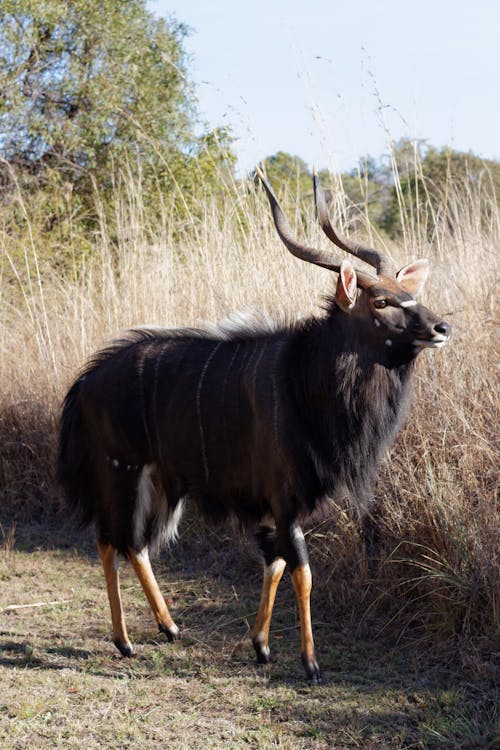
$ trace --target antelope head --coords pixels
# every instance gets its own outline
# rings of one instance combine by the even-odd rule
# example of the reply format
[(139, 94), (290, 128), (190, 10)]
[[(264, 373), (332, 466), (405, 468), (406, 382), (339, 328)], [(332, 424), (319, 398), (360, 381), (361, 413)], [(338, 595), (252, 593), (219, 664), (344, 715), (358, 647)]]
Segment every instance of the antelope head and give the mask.
[(336, 305), (354, 320), (372, 343), (379, 343), (385, 347), (411, 347), (414, 355), (424, 348), (438, 348), (443, 346), (450, 337), (451, 327), (417, 300), (425, 285), (429, 272), (429, 261), (421, 258), (396, 272), (392, 259), (378, 251), (356, 242), (342, 235), (331, 226), (324, 194), (317, 175), (313, 172), (313, 181), (316, 210), (319, 222), (325, 234), (336, 246), (366, 263), (375, 270), (369, 272), (354, 266), (348, 259), (340, 260), (332, 252), (306, 246), (297, 241), (273, 191), (259, 167), (256, 171), (266, 190), (278, 234), (289, 251), (298, 258), (338, 273), (335, 299)]

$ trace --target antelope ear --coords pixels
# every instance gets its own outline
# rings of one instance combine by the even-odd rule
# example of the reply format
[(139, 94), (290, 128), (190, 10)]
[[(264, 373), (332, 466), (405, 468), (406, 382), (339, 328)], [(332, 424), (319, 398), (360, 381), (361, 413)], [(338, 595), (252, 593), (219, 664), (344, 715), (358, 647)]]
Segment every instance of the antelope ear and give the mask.
[(343, 260), (341, 265), (336, 288), (335, 301), (343, 311), (348, 312), (354, 307), (357, 296), (357, 280), (356, 273), (351, 263), (347, 260)]
[(430, 266), (428, 259), (421, 259), (403, 267), (397, 274), (396, 278), (397, 280), (405, 290), (414, 296), (419, 296), (422, 292), (429, 274)]

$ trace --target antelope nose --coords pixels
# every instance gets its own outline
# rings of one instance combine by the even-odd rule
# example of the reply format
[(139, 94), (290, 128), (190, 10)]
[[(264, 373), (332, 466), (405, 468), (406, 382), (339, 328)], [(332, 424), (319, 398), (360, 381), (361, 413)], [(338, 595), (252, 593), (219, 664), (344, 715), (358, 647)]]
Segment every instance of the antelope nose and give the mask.
[(447, 322), (443, 321), (441, 321), (434, 326), (434, 329), (435, 333), (440, 334), (448, 338), (450, 336), (451, 332), (451, 327)]

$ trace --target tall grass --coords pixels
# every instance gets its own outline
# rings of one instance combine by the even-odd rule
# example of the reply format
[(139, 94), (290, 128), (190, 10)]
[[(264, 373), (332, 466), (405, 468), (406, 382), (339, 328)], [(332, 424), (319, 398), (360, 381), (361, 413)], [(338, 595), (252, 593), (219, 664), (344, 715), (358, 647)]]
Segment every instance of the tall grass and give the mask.
[[(448, 184), (441, 211), (422, 189), (416, 199), (417, 211), (410, 214), (401, 203), (404, 242), (398, 247), (367, 225), (364, 232), (402, 264), (415, 257), (430, 257), (433, 268), (426, 299), (431, 308), (447, 316), (453, 327), (453, 340), (443, 351), (421, 353), (416, 370), (415, 403), (408, 422), (384, 466), (376, 491), (378, 521), (382, 530), (382, 556), (377, 571), (368, 571), (356, 526), (347, 509), (337, 508), (309, 531), (316, 569), (323, 571), (314, 596), (325, 603), (325, 616), (375, 618), (382, 632), (397, 626), (398, 632), (431, 639), (492, 638), (500, 630), (499, 523), (497, 503), (499, 402), (495, 366), (495, 286), (499, 233), (499, 208), (486, 185)], [(322, 295), (332, 290), (332, 275), (292, 259), (277, 238), (262, 191), (242, 182), (228, 187), (223, 197), (200, 204), (194, 216), (178, 223), (167, 205), (159, 221), (149, 222), (141, 200), (141, 183), (130, 176), (117, 180), (113, 240), (103, 210), (100, 230), (89, 240), (92, 250), (85, 262), (64, 275), (40, 269), (39, 255), (48, 256), (38, 222), (21, 194), (15, 196), (28, 226), (21, 249), (19, 237), (0, 232), (3, 272), (11, 283), (3, 286), (0, 308), (0, 484), (3, 516), (19, 524), (59, 511), (52, 470), (57, 414), (65, 390), (87, 356), (128, 327), (142, 325), (203, 325), (249, 307), (284, 319), (320, 313)], [(297, 233), (317, 245), (326, 243), (315, 223), (310, 198), (287, 197), (287, 206)], [(338, 223), (348, 199), (342, 194), (338, 203)]]

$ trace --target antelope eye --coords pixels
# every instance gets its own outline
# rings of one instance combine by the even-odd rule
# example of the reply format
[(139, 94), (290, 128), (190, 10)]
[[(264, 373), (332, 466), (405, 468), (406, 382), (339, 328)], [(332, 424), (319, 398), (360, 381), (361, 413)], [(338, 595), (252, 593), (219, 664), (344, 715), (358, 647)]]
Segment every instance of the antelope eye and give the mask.
[(378, 309), (382, 309), (386, 307), (387, 307), (388, 303), (387, 299), (378, 299), (374, 301), (374, 307)]

